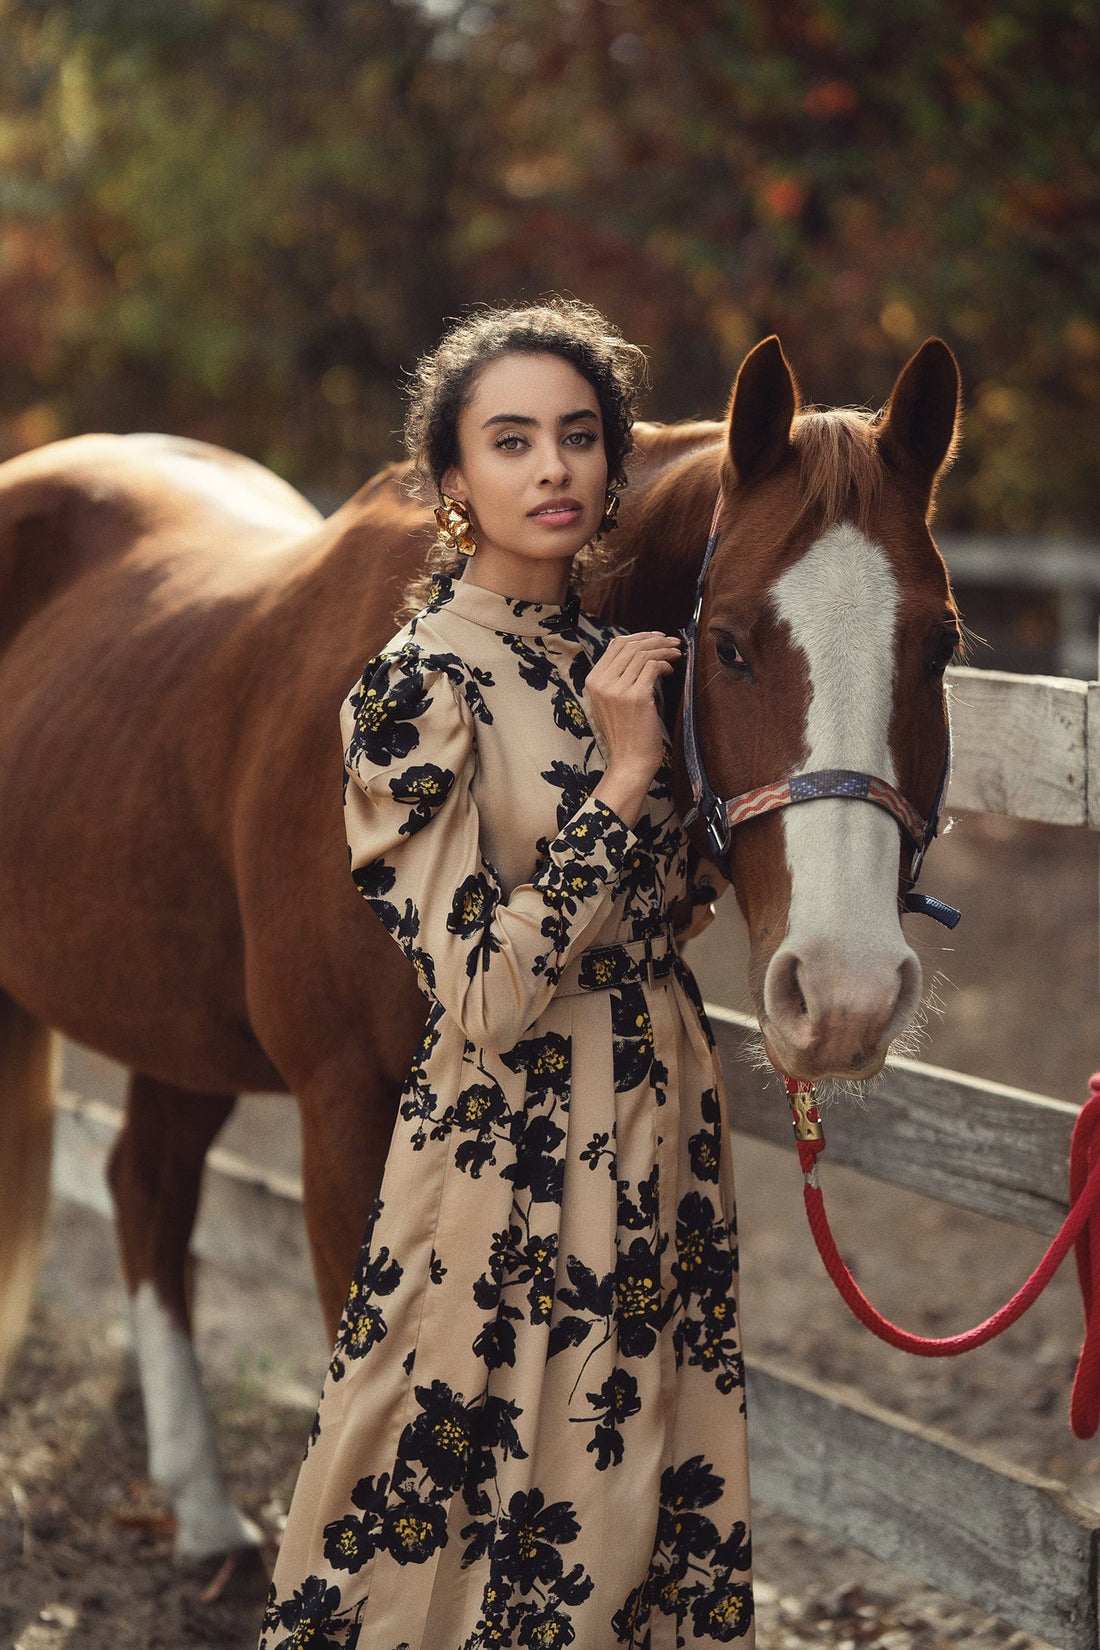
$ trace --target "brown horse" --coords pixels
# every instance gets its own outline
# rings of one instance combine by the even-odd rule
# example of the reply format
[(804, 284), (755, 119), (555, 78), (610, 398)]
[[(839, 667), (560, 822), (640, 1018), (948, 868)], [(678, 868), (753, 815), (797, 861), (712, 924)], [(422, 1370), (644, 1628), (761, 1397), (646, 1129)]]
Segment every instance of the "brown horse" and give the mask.
[[(357, 894), (346, 869), (337, 709), (365, 659), (393, 633), (396, 602), (424, 549), (426, 512), (408, 499), (401, 467), (385, 469), (328, 520), (258, 465), (198, 443), (141, 435), (65, 440), (0, 466), (0, 1154), (6, 1182), (0, 1209), (0, 1283), (8, 1294), (3, 1330), (10, 1351), (28, 1302), (48, 1186), (51, 1034), (60, 1030), (131, 1069), (127, 1114), (110, 1169), (146, 1404), (152, 1474), (175, 1498), (181, 1555), (214, 1554), (254, 1538), (225, 1492), (189, 1335), (188, 1245), (205, 1153), (241, 1089), (290, 1090), (301, 1104), (306, 1216), (322, 1304), (334, 1331), (385, 1154), (397, 1098), (424, 1016), (413, 974)], [(726, 422), (638, 428), (640, 458), (616, 537), (616, 570), (597, 597), (604, 613), (632, 628), (679, 625), (688, 619), (715, 498), (721, 501), (700, 629), (696, 690), (701, 745), (713, 785), (724, 797), (821, 767), (877, 773), (927, 814), (946, 758), (943, 668), (958, 636), (946, 572), (926, 527), (931, 495), (954, 440), (959, 378), (950, 351), (933, 339), (904, 368), (883, 419), (847, 412), (800, 414), (791, 372), (773, 338), (743, 363)], [(826, 799), (749, 822), (735, 837), (729, 870), (752, 935), (751, 973), (768, 1050), (777, 1066), (809, 1074), (871, 1075), (918, 1001), (921, 973), (898, 920), (909, 856), (888, 813)]]

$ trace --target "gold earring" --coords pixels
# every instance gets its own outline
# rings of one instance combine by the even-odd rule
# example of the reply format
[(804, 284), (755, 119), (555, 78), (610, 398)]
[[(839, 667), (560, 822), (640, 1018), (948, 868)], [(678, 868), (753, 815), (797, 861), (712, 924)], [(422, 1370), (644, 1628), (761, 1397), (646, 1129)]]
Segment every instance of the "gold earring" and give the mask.
[(442, 502), (434, 511), (440, 539), (444, 546), (467, 557), (472, 557), (476, 551), (476, 543), (473, 536), (471, 521), (466, 504), (445, 494), (441, 494)]
[(606, 496), (604, 513), (596, 534), (597, 539), (602, 537), (617, 526), (617, 517), (620, 504), (620, 497), (616, 492), (609, 490)]

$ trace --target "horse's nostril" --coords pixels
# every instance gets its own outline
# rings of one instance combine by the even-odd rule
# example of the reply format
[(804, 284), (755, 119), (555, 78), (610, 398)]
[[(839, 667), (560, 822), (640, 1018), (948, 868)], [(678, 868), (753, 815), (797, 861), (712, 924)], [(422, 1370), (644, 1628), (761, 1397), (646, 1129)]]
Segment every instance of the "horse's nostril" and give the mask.
[(771, 1000), (770, 1015), (786, 1022), (790, 1031), (794, 1032), (795, 1022), (803, 1022), (809, 1017), (808, 1002), (801, 975), (802, 965), (800, 958), (793, 952), (787, 951), (774, 958), (771, 967), (771, 985), (765, 989)]

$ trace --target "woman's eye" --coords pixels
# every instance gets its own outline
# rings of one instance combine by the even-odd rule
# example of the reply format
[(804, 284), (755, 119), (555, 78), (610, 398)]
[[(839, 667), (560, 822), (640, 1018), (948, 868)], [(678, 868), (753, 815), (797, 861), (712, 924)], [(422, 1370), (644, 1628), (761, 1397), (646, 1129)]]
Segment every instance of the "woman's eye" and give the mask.
[(580, 430), (569, 433), (565, 439), (565, 444), (571, 444), (576, 446), (589, 445), (596, 441), (597, 437), (595, 431), (585, 430)]
[(727, 635), (719, 635), (716, 640), (716, 652), (721, 664), (728, 669), (749, 673), (750, 667), (732, 637)]
[(515, 434), (501, 436), (494, 444), (498, 449), (509, 452), (514, 452), (519, 450), (523, 444), (523, 438)]

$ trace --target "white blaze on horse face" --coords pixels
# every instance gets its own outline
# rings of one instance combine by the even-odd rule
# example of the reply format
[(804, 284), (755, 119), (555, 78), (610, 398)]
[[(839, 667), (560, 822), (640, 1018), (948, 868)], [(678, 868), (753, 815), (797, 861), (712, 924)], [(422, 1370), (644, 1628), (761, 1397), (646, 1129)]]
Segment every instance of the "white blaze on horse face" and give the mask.
[[(772, 960), (765, 983), (765, 1011), (771, 1023), (803, 1052), (821, 1052), (833, 1069), (859, 1073), (861, 1060), (879, 1064), (886, 1044), (915, 1011), (920, 991), (920, 965), (902, 935), (897, 902), (899, 827), (887, 813), (869, 803), (829, 799), (787, 808), (782, 816), (792, 886), (786, 939)], [(850, 524), (828, 530), (777, 582), (772, 593), (775, 609), (805, 659), (810, 689), (802, 773), (841, 767), (897, 782), (889, 737), (893, 709), (898, 585), (885, 552)]]
[(141, 1283), (131, 1302), (131, 1319), (146, 1421), (150, 1478), (169, 1493), (177, 1519), (176, 1556), (197, 1559), (261, 1544), (259, 1529), (241, 1514), (230, 1500), (219, 1462), (217, 1447), (192, 1341), (159, 1301), (152, 1283)]

